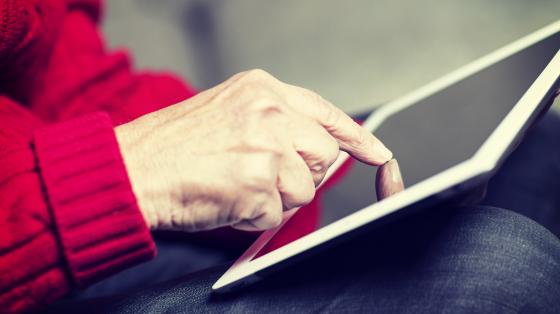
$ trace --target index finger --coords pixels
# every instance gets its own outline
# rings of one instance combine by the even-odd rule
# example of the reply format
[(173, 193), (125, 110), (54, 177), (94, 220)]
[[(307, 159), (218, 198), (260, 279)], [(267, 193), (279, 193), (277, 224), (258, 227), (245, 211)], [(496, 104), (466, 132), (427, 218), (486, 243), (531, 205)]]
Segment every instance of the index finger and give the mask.
[(392, 159), (385, 164), (379, 167), (378, 166), (376, 177), (376, 188), (377, 200), (379, 201), (391, 196), (404, 190), (404, 184), (402, 176), (396, 159)]
[(370, 132), (363, 128), (341, 110), (314, 92), (295, 86), (289, 86), (295, 89), (295, 93), (297, 99), (292, 98), (290, 102), (295, 110), (299, 111), (309, 116), (315, 120), (328, 131), (328, 133), (336, 139), (340, 146), (341, 150), (345, 151), (355, 158), (365, 163), (372, 165), (382, 165), (393, 158), (392, 152), (378, 139)]

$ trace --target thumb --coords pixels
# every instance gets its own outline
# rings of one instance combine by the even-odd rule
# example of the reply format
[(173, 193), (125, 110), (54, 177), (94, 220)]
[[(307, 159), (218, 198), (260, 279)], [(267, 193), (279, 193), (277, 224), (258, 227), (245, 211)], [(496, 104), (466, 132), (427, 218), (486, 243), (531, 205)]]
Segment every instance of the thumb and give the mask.
[(398, 163), (396, 159), (391, 159), (386, 163), (378, 167), (377, 171), (376, 180), (376, 189), (377, 197), (378, 201), (382, 200), (388, 197), (404, 190), (404, 183), (400, 171)]

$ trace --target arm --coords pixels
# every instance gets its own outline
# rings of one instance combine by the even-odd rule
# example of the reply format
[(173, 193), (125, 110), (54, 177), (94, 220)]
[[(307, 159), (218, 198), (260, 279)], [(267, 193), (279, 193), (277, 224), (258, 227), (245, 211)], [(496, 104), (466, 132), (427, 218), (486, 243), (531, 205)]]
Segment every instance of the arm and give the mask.
[(30, 309), (51, 302), (67, 293), (71, 288), (83, 286), (137, 263), (147, 260), (155, 254), (155, 248), (131, 190), (120, 156), (110, 120), (103, 114), (95, 114), (83, 118), (45, 127), (27, 111), (8, 99), (0, 97), (0, 270), (0, 308), (11, 311), (20, 311)]

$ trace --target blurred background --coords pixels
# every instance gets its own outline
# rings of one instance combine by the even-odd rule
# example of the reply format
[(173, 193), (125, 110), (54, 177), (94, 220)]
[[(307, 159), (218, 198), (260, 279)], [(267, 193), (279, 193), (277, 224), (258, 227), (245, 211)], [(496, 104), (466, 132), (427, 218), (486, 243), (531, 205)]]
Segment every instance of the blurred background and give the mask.
[(306, 87), (316, 91), (350, 113), (356, 113), (399, 96), (514, 40), (559, 19), (560, 0), (455, 0), (439, 1), (359, 0), (347, 1), (325, 0), (296, 0), (274, 1), (248, 0), (108, 0), (103, 29), (112, 48), (126, 47), (134, 53), (137, 67), (172, 70), (188, 80), (197, 88), (204, 89), (222, 81), (234, 73), (251, 68), (263, 68), (284, 81)]

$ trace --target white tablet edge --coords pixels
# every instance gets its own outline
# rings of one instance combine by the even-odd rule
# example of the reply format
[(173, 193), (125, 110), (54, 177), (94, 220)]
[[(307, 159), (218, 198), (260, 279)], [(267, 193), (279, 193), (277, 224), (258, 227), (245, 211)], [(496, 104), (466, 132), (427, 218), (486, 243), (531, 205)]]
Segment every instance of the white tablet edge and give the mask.
[[(251, 275), (258, 271), (363, 225), (424, 198), (425, 196), (435, 194), (467, 179), (492, 170), (524, 123), (535, 110), (534, 106), (525, 108), (522, 104), (535, 99), (542, 99), (560, 74), (560, 54), (557, 54), (529, 89), (472, 158), (408, 188), (397, 197), (387, 199), (369, 206), (256, 259), (251, 260), (298, 209), (285, 213), (284, 222), (279, 226), (263, 233), (211, 288), (216, 291)], [(380, 108), (365, 121), (364, 127), (373, 131), (390, 115), (403, 109), (513, 54), (530, 46), (539, 41), (560, 31), (560, 20), (550, 25), (489, 54)], [(349, 156), (342, 152), (327, 174), (325, 181), (336, 171)], [(539, 102), (528, 102), (536, 106)]]

